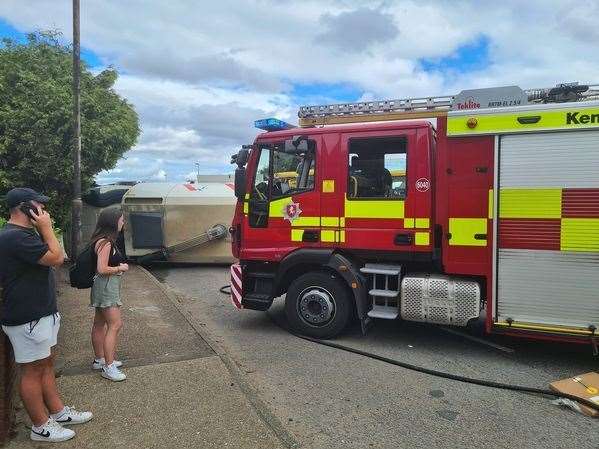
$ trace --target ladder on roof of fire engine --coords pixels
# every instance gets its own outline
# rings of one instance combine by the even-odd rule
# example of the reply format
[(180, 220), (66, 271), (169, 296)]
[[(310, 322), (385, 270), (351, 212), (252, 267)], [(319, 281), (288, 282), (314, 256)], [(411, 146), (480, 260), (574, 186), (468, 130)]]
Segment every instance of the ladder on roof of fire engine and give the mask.
[[(378, 120), (392, 120), (411, 117), (412, 118), (429, 117), (443, 115), (453, 107), (456, 95), (449, 96), (423, 97), (348, 103), (302, 106), (298, 111), (299, 125), (303, 127), (308, 126)], [(544, 88), (524, 90), (530, 104), (599, 100), (599, 84), (581, 85), (577, 83), (563, 83), (551, 88)], [(480, 89), (482, 90), (491, 90), (496, 88)]]

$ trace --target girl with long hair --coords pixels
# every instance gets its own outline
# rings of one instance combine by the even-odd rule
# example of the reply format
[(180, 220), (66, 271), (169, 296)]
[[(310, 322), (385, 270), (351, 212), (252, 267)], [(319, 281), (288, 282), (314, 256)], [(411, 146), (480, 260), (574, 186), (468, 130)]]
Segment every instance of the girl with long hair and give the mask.
[(96, 228), (91, 238), (91, 244), (97, 257), (96, 274), (91, 291), (91, 300), (90, 305), (95, 308), (95, 313), (91, 336), (95, 357), (92, 367), (96, 370), (101, 370), (102, 377), (114, 381), (122, 381), (126, 379), (126, 375), (119, 369), (122, 363), (114, 358), (119, 335), (122, 328), (121, 305), (121, 286), (122, 274), (128, 270), (128, 266), (116, 243), (118, 236), (124, 226), (124, 219), (121, 209), (117, 207), (111, 207), (101, 211), (97, 223)]

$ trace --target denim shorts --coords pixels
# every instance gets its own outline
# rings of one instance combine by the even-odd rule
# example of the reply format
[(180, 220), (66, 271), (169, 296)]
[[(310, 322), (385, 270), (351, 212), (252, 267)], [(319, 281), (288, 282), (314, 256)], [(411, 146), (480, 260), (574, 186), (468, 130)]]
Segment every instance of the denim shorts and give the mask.
[(30, 322), (25, 324), (13, 326), (2, 326), (3, 330), (10, 340), (12, 345), (16, 363), (23, 364), (45, 359), (50, 356), (52, 347), (56, 345), (57, 341), (57, 337), (60, 326), (61, 317), (59, 313), (55, 313)]
[(121, 285), (122, 275), (97, 275), (94, 279), (93, 285), (91, 289), (91, 295), (90, 306), (97, 308), (105, 308), (122, 305), (121, 298)]

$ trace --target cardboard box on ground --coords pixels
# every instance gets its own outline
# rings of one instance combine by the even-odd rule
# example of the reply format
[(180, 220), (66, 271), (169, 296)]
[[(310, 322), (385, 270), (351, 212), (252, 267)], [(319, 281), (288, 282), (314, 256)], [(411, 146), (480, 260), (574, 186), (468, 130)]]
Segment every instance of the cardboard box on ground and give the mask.
[[(561, 393), (565, 393), (585, 399), (595, 403), (599, 405), (599, 373), (593, 372), (588, 373), (553, 382), (550, 385), (551, 390)], [(579, 403), (580, 412), (588, 416), (595, 417), (599, 417), (599, 411)]]

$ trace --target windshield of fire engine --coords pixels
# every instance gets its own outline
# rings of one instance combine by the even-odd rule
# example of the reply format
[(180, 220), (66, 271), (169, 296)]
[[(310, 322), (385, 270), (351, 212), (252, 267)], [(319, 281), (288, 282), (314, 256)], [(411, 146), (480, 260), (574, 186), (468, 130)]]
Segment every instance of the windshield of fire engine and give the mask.
[(265, 200), (268, 198), (275, 199), (293, 194), (310, 190), (314, 188), (315, 161), (314, 152), (313, 148), (304, 154), (290, 154), (283, 152), (283, 145), (279, 146), (263, 147), (259, 156), (252, 196), (257, 199)]
[(273, 151), (273, 182), (271, 194), (272, 199), (293, 194), (302, 191), (311, 190), (314, 186), (314, 161), (313, 152), (309, 152), (301, 155), (289, 154), (278, 151)]

